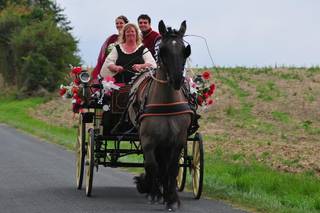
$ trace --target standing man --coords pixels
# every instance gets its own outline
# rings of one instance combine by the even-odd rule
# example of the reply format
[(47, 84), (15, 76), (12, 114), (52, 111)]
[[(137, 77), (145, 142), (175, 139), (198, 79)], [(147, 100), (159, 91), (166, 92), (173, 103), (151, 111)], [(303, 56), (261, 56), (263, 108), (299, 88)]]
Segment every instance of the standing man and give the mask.
[(152, 30), (151, 25), (151, 18), (146, 14), (141, 14), (138, 18), (138, 24), (143, 36), (143, 43), (145, 47), (147, 47), (155, 58), (155, 47), (156, 43), (161, 37), (159, 33), (155, 31)]

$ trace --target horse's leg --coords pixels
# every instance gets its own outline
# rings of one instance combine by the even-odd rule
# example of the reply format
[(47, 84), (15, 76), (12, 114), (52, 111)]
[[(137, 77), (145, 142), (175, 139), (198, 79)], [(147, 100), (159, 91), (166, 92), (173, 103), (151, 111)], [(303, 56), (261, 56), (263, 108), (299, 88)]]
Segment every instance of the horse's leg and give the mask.
[(144, 138), (141, 138), (143, 148), (144, 156), (144, 165), (146, 173), (146, 175), (145, 179), (147, 184), (150, 188), (149, 194), (151, 197), (151, 202), (153, 202), (159, 200), (162, 196), (160, 188), (159, 177), (159, 167), (156, 158), (155, 153), (156, 145), (156, 141), (151, 140), (153, 139), (148, 138), (148, 141), (144, 140)]
[(171, 158), (170, 159), (168, 170), (168, 179), (167, 194), (166, 198), (167, 202), (166, 207), (168, 211), (173, 211), (174, 209), (175, 204), (177, 204), (178, 209), (180, 206), (180, 200), (177, 191), (177, 184), (176, 180), (178, 173), (179, 167), (178, 162), (179, 164), (180, 153), (182, 146), (178, 145), (174, 147), (173, 147), (170, 154)]
[(162, 195), (163, 193), (163, 203), (167, 202), (166, 201), (168, 184), (168, 154), (167, 154), (169, 150), (167, 148), (161, 147), (163, 148), (158, 148), (157, 153), (156, 151), (157, 160), (159, 167), (159, 177), (161, 185), (163, 190)]

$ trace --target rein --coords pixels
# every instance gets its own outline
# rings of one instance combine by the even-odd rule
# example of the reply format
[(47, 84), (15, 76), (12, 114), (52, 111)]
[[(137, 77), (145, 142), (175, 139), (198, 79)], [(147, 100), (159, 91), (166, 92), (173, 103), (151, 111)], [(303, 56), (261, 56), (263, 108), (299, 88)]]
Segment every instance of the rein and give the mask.
[[(123, 68), (127, 70), (127, 71), (133, 73), (137, 73), (135, 72), (130, 70), (128, 66), (134, 61), (141, 56), (138, 56), (134, 58), (124, 65)], [(151, 51), (147, 49), (148, 50), (144, 52), (144, 50), (142, 56), (147, 53)]]
[[(189, 35), (184, 35), (184, 37), (195, 37), (200, 38), (204, 41), (206, 46), (207, 52), (209, 56), (213, 67), (217, 67), (216, 66), (214, 62), (213, 58), (208, 45), (206, 38), (202, 36), (198, 35), (191, 34)], [(187, 42), (185, 43), (189, 44), (189, 41), (188, 43), (185, 39), (184, 42)]]
[(150, 72), (150, 75), (153, 80), (159, 83), (165, 84), (168, 83), (168, 80), (164, 80), (158, 79), (154, 76), (152, 70), (148, 71)]

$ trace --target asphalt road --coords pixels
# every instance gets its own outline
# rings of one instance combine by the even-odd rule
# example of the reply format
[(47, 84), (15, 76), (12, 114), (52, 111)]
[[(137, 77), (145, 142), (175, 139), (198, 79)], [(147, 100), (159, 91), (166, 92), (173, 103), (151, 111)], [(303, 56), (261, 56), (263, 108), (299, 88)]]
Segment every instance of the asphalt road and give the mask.
[[(66, 213), (105, 213), (110, 212), (115, 213), (119, 212), (123, 213), (128, 212), (165, 212), (164, 205), (158, 204), (149, 204), (145, 197), (137, 192), (133, 182), (133, 175), (118, 169), (107, 168), (101, 167), (98, 173), (95, 173), (93, 186), (92, 197), (89, 198), (85, 196), (85, 191), (76, 189), (74, 176), (75, 172), (74, 153), (66, 150), (56, 145), (45, 142), (4, 125), (0, 124), (0, 213), (57, 213), (61, 212)], [(219, 213), (239, 213), (244, 212), (221, 202), (207, 199), (194, 200), (191, 193), (180, 193), (182, 204), (181, 208), (176, 212), (193, 212), (202, 213), (206, 212)]]

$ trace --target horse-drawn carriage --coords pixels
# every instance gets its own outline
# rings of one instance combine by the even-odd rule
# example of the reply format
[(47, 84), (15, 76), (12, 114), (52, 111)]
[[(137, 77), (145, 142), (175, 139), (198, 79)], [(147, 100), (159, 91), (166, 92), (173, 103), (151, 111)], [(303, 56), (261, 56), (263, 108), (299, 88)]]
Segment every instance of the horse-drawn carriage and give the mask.
[[(142, 74), (132, 84), (113, 91), (109, 98), (102, 98), (104, 91), (101, 82), (97, 84), (89, 84), (89, 75), (85, 72), (79, 75), (81, 82), (83, 100), (82, 109), (79, 115), (78, 135), (76, 145), (76, 187), (81, 190), (84, 180), (87, 197), (92, 195), (94, 172), (99, 166), (110, 167), (144, 167), (147, 174), (136, 178), (137, 187), (140, 192), (151, 194), (154, 198), (160, 194), (162, 194), (169, 210), (172, 204), (178, 202), (177, 190), (184, 191), (188, 170), (191, 175), (192, 190), (195, 199), (199, 199), (202, 192), (204, 165), (204, 156), (203, 143), (201, 134), (195, 131), (190, 131), (192, 113), (186, 100), (181, 88), (183, 87), (184, 75), (183, 75), (185, 60), (190, 54), (190, 46), (184, 46), (183, 38), (186, 27), (183, 21), (179, 31), (166, 28), (160, 21), (159, 30), (162, 35), (162, 46), (160, 46), (160, 65), (157, 71), (149, 71)], [(130, 161), (129, 155), (141, 156), (141, 162)], [(172, 58), (176, 58), (179, 63), (171, 63)], [(134, 86), (136, 82), (140, 82), (138, 86)], [(169, 51), (174, 47), (175, 51)], [(157, 189), (154, 191), (155, 185)]]

